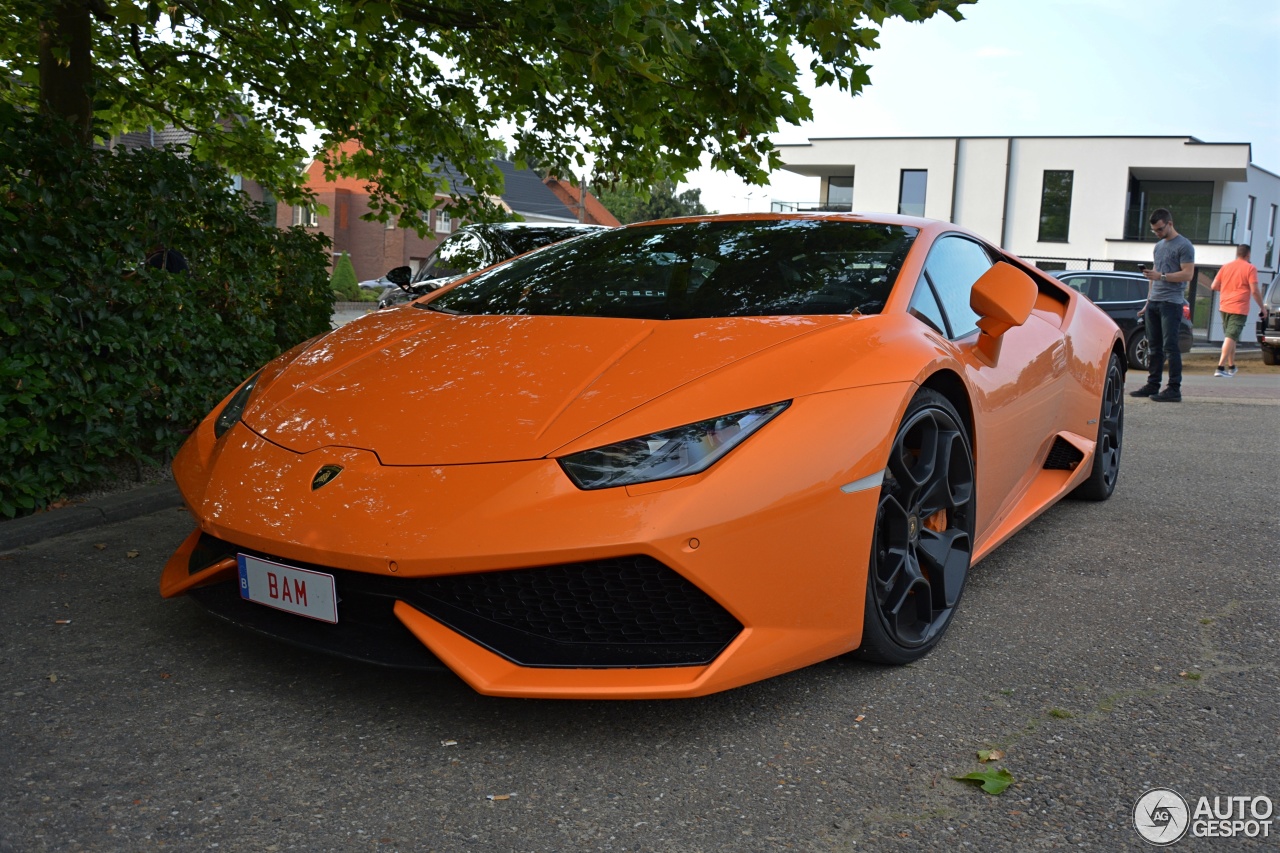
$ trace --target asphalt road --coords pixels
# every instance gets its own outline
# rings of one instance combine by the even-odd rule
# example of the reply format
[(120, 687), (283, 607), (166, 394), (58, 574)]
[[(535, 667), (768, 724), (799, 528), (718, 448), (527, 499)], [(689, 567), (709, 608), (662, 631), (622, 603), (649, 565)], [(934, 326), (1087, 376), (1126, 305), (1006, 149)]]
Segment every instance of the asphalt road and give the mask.
[[(1280, 807), (1280, 568), (1274, 493), (1280, 462), (1280, 386), (1273, 380), (1189, 378), (1181, 405), (1130, 401), (1119, 490), (1109, 502), (1059, 504), (975, 568), (958, 620), (941, 646), (920, 664), (891, 670), (840, 659), (703, 700), (628, 703), (501, 700), (477, 696), (455, 677), (405, 674), (339, 662), (259, 640), (213, 621), (189, 601), (162, 601), (156, 592), (160, 566), (191, 526), (182, 511), (168, 510), (0, 554), (0, 851), (84, 850), (357, 851), (741, 851), (1147, 849), (1130, 822), (1136, 798), (1152, 787), (1170, 787), (1185, 797), (1267, 796)], [(998, 797), (950, 778), (980, 769), (977, 750), (999, 749), (1015, 783)], [(1278, 813), (1268, 840), (1184, 838), (1174, 850), (1277, 849)]]

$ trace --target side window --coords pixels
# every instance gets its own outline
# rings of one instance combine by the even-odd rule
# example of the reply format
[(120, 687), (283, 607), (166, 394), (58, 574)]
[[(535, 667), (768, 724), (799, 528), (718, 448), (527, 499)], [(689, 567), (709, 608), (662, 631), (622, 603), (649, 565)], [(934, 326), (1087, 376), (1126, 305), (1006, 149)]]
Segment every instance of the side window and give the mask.
[(949, 326), (952, 340), (964, 337), (976, 330), (978, 315), (970, 308), (970, 295), (973, 283), (992, 266), (992, 262), (982, 247), (976, 242), (957, 236), (944, 236), (932, 248), (923, 270), (936, 292)]
[(1088, 296), (1088, 277), (1082, 276), (1074, 276), (1072, 277), (1059, 279), (1062, 283), (1071, 289), (1083, 295)]
[(932, 288), (926, 279), (921, 278), (912, 297), (908, 310), (915, 317), (933, 328), (943, 336), (947, 336), (946, 322)]
[(434, 253), (414, 277), (414, 283), (444, 276), (454, 276), (475, 271), (488, 265), (488, 254), (482, 240), (473, 233), (463, 231), (454, 234), (441, 242)]
[(1103, 276), (1096, 279), (1099, 293), (1098, 302), (1121, 302), (1143, 300), (1146, 296), (1146, 287), (1140, 282)]

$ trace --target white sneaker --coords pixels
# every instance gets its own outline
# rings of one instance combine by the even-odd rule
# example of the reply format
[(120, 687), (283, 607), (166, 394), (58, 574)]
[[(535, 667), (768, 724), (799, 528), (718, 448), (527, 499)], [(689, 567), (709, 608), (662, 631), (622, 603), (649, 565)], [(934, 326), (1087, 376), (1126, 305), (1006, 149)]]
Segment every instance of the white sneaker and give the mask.
[(1232, 366), (1227, 368), (1227, 377), (1234, 377), (1238, 372), (1238, 366)]
[(1215, 370), (1214, 377), (1223, 378), (1230, 378), (1231, 374), (1227, 372), (1226, 368), (1222, 366), (1217, 366), (1219, 367)]

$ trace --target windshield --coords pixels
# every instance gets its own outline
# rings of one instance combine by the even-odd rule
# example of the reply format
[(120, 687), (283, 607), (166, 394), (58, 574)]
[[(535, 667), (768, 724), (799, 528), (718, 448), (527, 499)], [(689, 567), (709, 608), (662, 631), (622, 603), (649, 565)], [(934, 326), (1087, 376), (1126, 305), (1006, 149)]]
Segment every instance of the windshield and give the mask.
[(590, 316), (665, 319), (814, 314), (877, 313), (882, 309), (917, 231), (913, 228), (870, 223), (801, 219), (685, 222), (602, 231), (546, 249), (473, 278), (419, 307), (461, 314)]
[(498, 262), (582, 233), (587, 230), (580, 226), (538, 226), (525, 228), (470, 228), (456, 233), (443, 240), (410, 282), (414, 284), (433, 279), (456, 277), (479, 270)]

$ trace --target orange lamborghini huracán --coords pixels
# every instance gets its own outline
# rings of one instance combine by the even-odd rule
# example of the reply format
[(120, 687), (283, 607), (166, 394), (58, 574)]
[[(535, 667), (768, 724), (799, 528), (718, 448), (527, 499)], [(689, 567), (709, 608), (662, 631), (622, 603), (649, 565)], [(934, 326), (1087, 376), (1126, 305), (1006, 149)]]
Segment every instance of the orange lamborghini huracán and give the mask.
[(1123, 428), (1124, 348), (1118, 327), (1088, 300), (967, 231), (945, 223), (899, 216), (760, 214), (659, 221), (587, 234), (493, 266), (393, 310), (372, 314), (289, 351), (254, 374), (201, 423), (174, 461), (175, 476), (197, 526), (163, 569), (162, 595), (190, 597), (219, 618), (292, 643), (382, 665), (450, 670), (482, 694), (582, 698), (688, 697), (720, 691), (850, 652), (887, 664), (914, 661), (938, 643), (957, 611), (971, 566), (1065, 494), (1104, 500), (1117, 483)]

